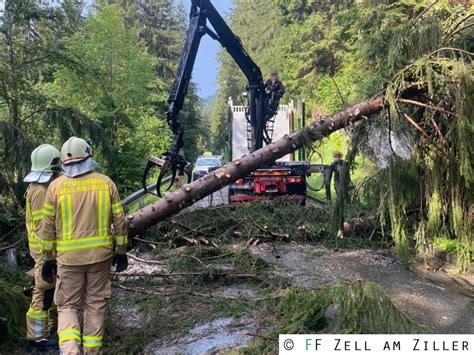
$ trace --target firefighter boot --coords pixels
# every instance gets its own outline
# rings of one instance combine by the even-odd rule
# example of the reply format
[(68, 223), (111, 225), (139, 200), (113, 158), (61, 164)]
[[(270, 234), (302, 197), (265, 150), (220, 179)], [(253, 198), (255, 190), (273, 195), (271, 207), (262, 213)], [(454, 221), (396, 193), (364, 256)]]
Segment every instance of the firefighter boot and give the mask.
[(44, 352), (53, 351), (57, 351), (59, 350), (59, 346), (56, 338), (50, 338), (48, 339), (44, 339), (33, 341), (29, 341), (28, 347), (28, 351), (31, 353)]

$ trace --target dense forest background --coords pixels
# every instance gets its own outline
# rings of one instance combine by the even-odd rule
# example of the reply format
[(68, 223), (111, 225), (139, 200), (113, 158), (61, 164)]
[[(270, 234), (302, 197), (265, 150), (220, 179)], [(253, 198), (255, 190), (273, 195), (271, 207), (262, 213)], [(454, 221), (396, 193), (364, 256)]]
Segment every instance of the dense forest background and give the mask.
[[(93, 140), (96, 158), (101, 164), (101, 169), (115, 180), (123, 195), (139, 188), (139, 176), (148, 155), (164, 151), (171, 136), (164, 119), (167, 105), (167, 94), (173, 80), (184, 41), (187, 17), (183, 8), (171, 0), (139, 1), (96, 1), (87, 16), (82, 2), (66, 0), (56, 7), (43, 6), (38, 0), (5, 1), (1, 18), (0, 53), (0, 132), (2, 143), (2, 166), (1, 183), (2, 207), (15, 205), (19, 210), (25, 187), (21, 180), (30, 166), (29, 157), (32, 149), (40, 143), (49, 142), (59, 147), (72, 134)], [(193, 83), (190, 88), (186, 106), (181, 118), (186, 129), (188, 143), (184, 153), (191, 161), (197, 156), (197, 143), (201, 130), (200, 102)]]
[[(472, 171), (474, 94), (473, 77), (474, 26), (473, 7), (468, 0), (352, 0), (234, 0), (234, 9), (228, 21), (264, 74), (277, 68), (287, 88), (286, 100), (305, 98), (309, 110), (307, 120), (316, 119), (375, 95), (384, 94), (391, 104), (378, 118), (351, 128), (337, 136), (347, 143), (349, 164), (362, 155), (366, 160), (363, 177), (341, 195), (334, 209), (335, 220), (342, 218), (344, 207), (375, 215), (402, 259), (409, 260), (413, 251), (435, 242), (452, 251), (458, 259), (460, 270), (468, 271), (472, 257)], [(10, 235), (11, 227), (22, 220), (23, 196), (26, 186), (21, 182), (29, 167), (30, 152), (39, 143), (50, 142), (58, 146), (72, 134), (92, 139), (101, 170), (113, 178), (123, 195), (137, 189), (146, 157), (163, 151), (169, 142), (170, 133), (164, 121), (167, 93), (172, 81), (184, 40), (187, 16), (183, 7), (173, 0), (96, 0), (93, 10), (85, 17), (80, 1), (64, 0), (59, 7), (48, 7), (35, 0), (5, 0), (0, 19), (0, 235)], [(192, 84), (181, 119), (186, 129), (186, 157), (191, 161), (204, 150), (222, 153), (228, 139), (228, 97), (237, 98), (245, 87), (245, 78), (223, 50), (220, 54), (219, 89), (216, 96), (203, 101), (198, 98), (196, 87)], [(399, 94), (411, 89), (418, 90), (412, 101)], [(318, 144), (310, 148), (316, 151), (322, 147)]]
[[(347, 130), (311, 147), (315, 158), (323, 156), (327, 164), (331, 153), (329, 147), (342, 147), (352, 167), (355, 185), (339, 195), (333, 211), (335, 225), (340, 225), (345, 211), (352, 208), (356, 215), (375, 214), (383, 229), (387, 227), (401, 260), (410, 260), (414, 250), (424, 250), (432, 245), (457, 255), (459, 268), (467, 272), (473, 256), (472, 229), (474, 211), (472, 200), (472, 177), (474, 118), (473, 54), (474, 48), (474, 24), (473, 5), (468, 1), (440, 0), (380, 0), (336, 1), (296, 0), (234, 0), (235, 7), (230, 19), (231, 27), (241, 38), (250, 54), (267, 75), (273, 69), (277, 69), (287, 88), (286, 100), (305, 99), (309, 109), (307, 121), (315, 120), (375, 95), (385, 94), (392, 106), (377, 118)], [(219, 88), (211, 114), (211, 134), (214, 147), (223, 150), (228, 134), (227, 97), (238, 98), (246, 81), (224, 50), (220, 55)], [(407, 100), (399, 93), (418, 89), (415, 100)]]

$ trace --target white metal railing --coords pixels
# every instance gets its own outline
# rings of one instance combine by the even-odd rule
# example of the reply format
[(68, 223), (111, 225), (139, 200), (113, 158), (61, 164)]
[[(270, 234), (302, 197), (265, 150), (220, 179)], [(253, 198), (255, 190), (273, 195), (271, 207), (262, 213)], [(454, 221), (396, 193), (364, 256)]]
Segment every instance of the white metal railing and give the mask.
[(231, 106), (232, 112), (245, 112), (246, 108), (245, 106)]
[[(245, 112), (246, 108), (246, 106), (231, 106), (231, 109), (233, 113), (240, 112)], [(280, 105), (278, 111), (281, 112), (289, 112), (289, 105)]]
[[(231, 97), (229, 97), (228, 102), (229, 106), (231, 107), (231, 111), (234, 113), (245, 112), (246, 108), (246, 106), (238, 105), (234, 105)], [(291, 104), (285, 105), (280, 105), (278, 111), (281, 112), (287, 112), (291, 111), (292, 106), (292, 102), (289, 103)]]

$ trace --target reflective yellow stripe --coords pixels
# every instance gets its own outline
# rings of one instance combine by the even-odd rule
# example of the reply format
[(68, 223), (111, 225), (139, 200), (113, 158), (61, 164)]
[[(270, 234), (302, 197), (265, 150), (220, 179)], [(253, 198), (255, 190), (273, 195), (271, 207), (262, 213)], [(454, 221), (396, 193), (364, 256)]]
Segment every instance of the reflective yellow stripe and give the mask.
[(43, 216), (43, 210), (41, 209), (42, 210), (37, 210), (32, 212), (31, 215), (33, 220), (36, 221), (41, 220)]
[(93, 348), (100, 347), (103, 345), (101, 336), (83, 336), (83, 345), (84, 347)]
[(69, 240), (57, 240), (57, 251), (69, 251), (85, 249), (98, 247), (103, 246), (112, 246), (112, 236), (99, 236), (97, 237), (91, 237)]
[(115, 236), (116, 244), (118, 246), (123, 246), (127, 244), (127, 236)]
[(54, 241), (41, 240), (41, 248), (45, 251), (49, 251), (53, 250), (54, 246)]
[(79, 330), (72, 328), (69, 328), (59, 331), (59, 343), (62, 343), (69, 340), (75, 340), (79, 342), (81, 342), (81, 334)]
[(50, 211), (44, 209), (43, 212), (44, 215), (52, 217), (55, 217), (55, 213), (54, 212), (50, 212)]
[(64, 240), (68, 240), (72, 238), (72, 199), (70, 194), (66, 194), (61, 196), (60, 206), (61, 210), (62, 233), (62, 237)]
[(41, 250), (42, 248), (42, 244), (40, 240), (35, 237), (35, 235), (29, 235), (28, 240), (28, 244), (30, 248)]
[(27, 199), (26, 206), (26, 212), (27, 214), (29, 227), (28, 242), (29, 247), (33, 249), (41, 250), (41, 245), (40, 241), (37, 237), (36, 233), (35, 216), (36, 215), (40, 214), (41, 216), (40, 218), (37, 218), (37, 220), (41, 219), (42, 217), (42, 210), (38, 210), (33, 212), (31, 210), (31, 206), (28, 200)]
[(31, 211), (31, 209), (29, 201), (27, 199), (26, 204), (26, 214), (28, 218), (28, 222), (30, 230), (30, 234), (34, 234), (35, 233), (33, 219)]
[(122, 204), (122, 202), (117, 202), (119, 203), (112, 204), (112, 213), (116, 215), (124, 212)]
[(55, 213), (54, 206), (48, 203), (45, 203), (42, 210), (43, 214), (48, 216), (55, 217)]
[(28, 198), (26, 201), (26, 213), (29, 215), (31, 215), (31, 209), (30, 204)]
[(108, 191), (98, 191), (98, 218), (99, 236), (104, 236), (108, 235), (109, 225), (110, 201)]
[(27, 315), (30, 318), (40, 320), (47, 319), (48, 317), (48, 312), (39, 309), (29, 308)]

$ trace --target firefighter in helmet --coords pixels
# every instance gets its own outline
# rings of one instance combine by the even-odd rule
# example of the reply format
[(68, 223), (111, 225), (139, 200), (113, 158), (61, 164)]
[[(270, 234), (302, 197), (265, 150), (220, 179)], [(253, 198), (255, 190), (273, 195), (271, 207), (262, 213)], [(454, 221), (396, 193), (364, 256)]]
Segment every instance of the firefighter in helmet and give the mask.
[[(124, 212), (116, 186), (110, 178), (104, 175), (94, 172), (97, 164), (92, 158), (92, 148), (85, 140), (72, 136), (62, 147), (61, 151), (63, 176), (57, 179), (49, 186), (43, 210), (44, 216), (40, 235), (43, 245), (43, 257), (45, 261), (42, 270), (42, 278), (48, 282), (54, 281), (55, 263), (55, 254), (57, 262), (57, 281), (54, 299), (58, 309), (58, 326), (59, 344), (62, 354), (99, 354), (103, 343), (104, 321), (107, 300), (111, 295), (110, 269), (112, 264), (116, 264), (116, 272), (124, 271), (129, 267), (126, 254), (127, 238), (127, 230)], [(79, 323), (79, 312), (83, 310), (83, 327)]]
[(30, 254), (35, 261), (34, 272), (34, 285), (32, 295), (32, 300), (26, 316), (28, 345), (30, 352), (53, 351), (58, 349), (57, 340), (51, 336), (56, 332), (57, 324), (57, 313), (53, 301), (55, 282), (47, 283), (42, 279), (41, 274), (43, 263), (41, 251), (41, 241), (38, 237), (38, 233), (43, 216), (43, 206), (49, 184), (59, 176), (60, 167), (61, 163), (60, 158), (60, 153), (54, 146), (47, 144), (43, 144), (34, 149), (31, 155), (31, 159), (32, 167), (30, 173), (24, 178), (24, 182), (29, 183), (26, 194), (26, 224), (28, 236), (28, 243)]
[(268, 112), (267, 113), (267, 119), (273, 117), (278, 111), (279, 103), (282, 96), (284, 95), (285, 91), (284, 85), (282, 83), (279, 79), (278, 71), (274, 70), (270, 73), (270, 77), (265, 83), (265, 92), (267, 96), (268, 103), (267, 108)]

